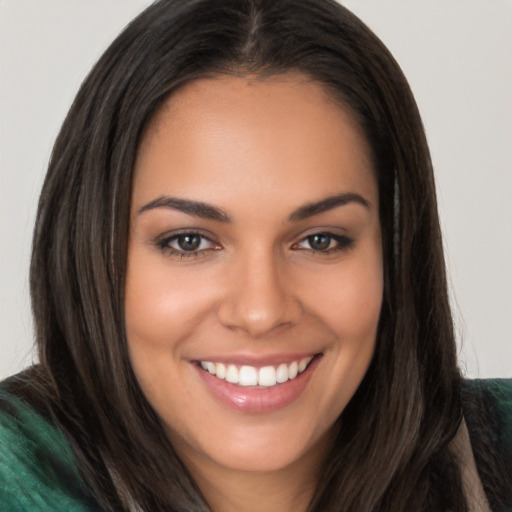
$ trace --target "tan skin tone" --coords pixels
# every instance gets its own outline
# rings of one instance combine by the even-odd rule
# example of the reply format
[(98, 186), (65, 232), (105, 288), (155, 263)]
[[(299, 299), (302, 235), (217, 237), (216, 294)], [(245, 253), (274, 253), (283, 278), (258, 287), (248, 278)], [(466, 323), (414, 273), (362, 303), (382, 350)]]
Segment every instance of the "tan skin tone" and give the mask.
[[(378, 211), (378, 191), (366, 141), (354, 119), (319, 85), (296, 73), (260, 80), (249, 77), (222, 76), (189, 83), (170, 98), (151, 123), (141, 143), (136, 164), (133, 191), (126, 296), (127, 333), (132, 363), (142, 389), (166, 427), (170, 440), (195, 479), (213, 511), (305, 511), (316, 483), (317, 470), (330, 447), (335, 421), (359, 386), (373, 355), (383, 289), (381, 235)], [(204, 384), (198, 360), (230, 361), (233, 357), (261, 358), (284, 357), (295, 353), (317, 355), (303, 375), (308, 375), (307, 385), (293, 401), (273, 411), (248, 413), (226, 406)], [(205, 203), (211, 209), (183, 209), (183, 202), (162, 202), (161, 197)]]

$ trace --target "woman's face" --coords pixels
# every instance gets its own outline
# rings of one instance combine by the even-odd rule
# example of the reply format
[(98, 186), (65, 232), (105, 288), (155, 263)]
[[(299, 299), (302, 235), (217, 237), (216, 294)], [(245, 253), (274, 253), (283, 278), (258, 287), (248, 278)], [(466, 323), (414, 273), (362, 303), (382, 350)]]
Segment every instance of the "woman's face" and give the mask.
[(134, 178), (126, 290), (126, 325), (132, 363), (141, 388), (162, 421), (175, 448), (189, 467), (263, 471), (282, 469), (325, 451), (335, 422), (362, 381), (373, 355), (383, 290), (382, 259), (377, 186), (367, 143), (353, 117), (337, 105), (320, 85), (292, 73), (264, 80), (226, 76), (189, 83), (170, 98), (149, 126), (139, 149)]

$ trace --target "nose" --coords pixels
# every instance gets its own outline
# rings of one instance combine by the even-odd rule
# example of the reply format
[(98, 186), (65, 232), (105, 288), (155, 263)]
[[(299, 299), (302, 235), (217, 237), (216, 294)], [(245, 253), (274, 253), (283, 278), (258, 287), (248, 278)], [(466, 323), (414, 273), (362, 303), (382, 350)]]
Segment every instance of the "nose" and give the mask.
[(273, 254), (260, 252), (244, 258), (240, 258), (230, 266), (226, 289), (218, 309), (218, 318), (221, 324), (229, 328), (243, 331), (253, 338), (261, 338), (278, 328), (287, 325), (291, 326), (298, 323), (303, 313), (303, 307), (298, 297), (294, 295), (293, 284)]

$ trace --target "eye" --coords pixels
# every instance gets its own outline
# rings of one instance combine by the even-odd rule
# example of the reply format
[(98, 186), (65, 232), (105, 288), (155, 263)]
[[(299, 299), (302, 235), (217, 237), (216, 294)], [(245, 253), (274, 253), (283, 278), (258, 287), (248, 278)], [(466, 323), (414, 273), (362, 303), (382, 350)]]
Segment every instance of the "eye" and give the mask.
[(217, 249), (218, 245), (202, 234), (193, 232), (183, 232), (172, 236), (163, 238), (157, 242), (159, 248), (164, 251), (168, 251), (181, 257), (185, 257), (196, 256), (205, 251), (212, 249)]
[(304, 238), (296, 244), (297, 249), (310, 250), (316, 252), (330, 253), (350, 248), (353, 244), (353, 240), (345, 236), (326, 232), (318, 232), (310, 235)]

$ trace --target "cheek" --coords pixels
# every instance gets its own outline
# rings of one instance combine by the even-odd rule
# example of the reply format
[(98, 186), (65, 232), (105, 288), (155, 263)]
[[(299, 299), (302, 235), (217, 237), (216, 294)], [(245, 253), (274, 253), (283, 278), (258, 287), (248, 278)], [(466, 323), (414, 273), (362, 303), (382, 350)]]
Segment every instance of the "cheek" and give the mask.
[(345, 344), (356, 343), (374, 342), (381, 309), (383, 292), (383, 273), (380, 252), (376, 251), (367, 258), (355, 258), (341, 265), (338, 271), (318, 277), (310, 303), (315, 309), (317, 314), (331, 329), (339, 340)]
[(161, 255), (145, 255), (143, 250), (131, 249), (126, 284), (125, 314), (128, 338), (131, 350), (138, 344), (163, 348), (177, 344), (191, 332), (198, 321), (198, 317), (204, 317), (211, 308), (212, 303), (215, 299), (212, 295), (212, 288), (204, 286), (204, 280), (200, 274), (188, 271), (172, 272)]
[[(207, 288), (202, 286), (198, 273), (188, 272), (178, 272), (172, 268), (161, 254), (151, 252), (146, 248), (135, 245), (130, 249), (126, 282), (125, 307), (126, 329), (131, 362), (140, 385), (147, 398), (157, 411), (172, 411), (175, 406), (180, 410), (181, 404), (191, 400), (190, 390), (182, 386), (187, 365), (182, 364), (189, 342), (199, 322), (208, 314), (213, 299)], [(173, 393), (172, 389), (179, 389), (180, 393)]]
[(369, 258), (355, 258), (340, 266), (339, 271), (329, 279), (324, 279), (322, 289), (328, 292), (318, 294), (317, 299), (314, 303), (316, 317), (321, 319), (322, 324), (328, 328), (331, 340), (325, 360), (328, 369), (330, 394), (323, 391), (319, 404), (332, 414), (326, 419), (332, 422), (339, 416), (358, 388), (366, 373), (374, 353), (383, 295), (383, 280), (382, 263), (379, 251), (374, 251)]

